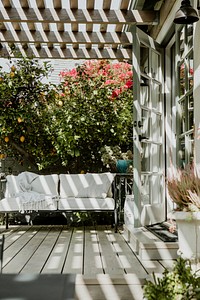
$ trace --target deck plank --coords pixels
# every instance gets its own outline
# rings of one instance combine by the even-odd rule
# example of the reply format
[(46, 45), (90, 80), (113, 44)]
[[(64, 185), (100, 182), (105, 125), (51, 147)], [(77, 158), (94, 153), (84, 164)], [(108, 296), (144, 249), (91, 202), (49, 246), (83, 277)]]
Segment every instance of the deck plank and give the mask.
[(75, 228), (73, 234), (68, 252), (67, 258), (66, 259), (65, 264), (63, 268), (63, 273), (82, 274), (83, 272), (83, 263), (84, 243), (84, 229), (82, 228)]
[(103, 267), (101, 254), (100, 249), (99, 240), (97, 232), (98, 231), (93, 228), (88, 228), (85, 232), (85, 240), (84, 259), (84, 274), (87, 275), (93, 275), (100, 274), (104, 273)]
[[(117, 256), (115, 251), (114, 250), (112, 242), (109, 239), (109, 234), (107, 233), (107, 229), (103, 230), (98, 230), (98, 235), (99, 243), (102, 259), (103, 267), (105, 275), (106, 274), (123, 274), (125, 273), (118, 256)], [(114, 229), (113, 232), (114, 234)]]

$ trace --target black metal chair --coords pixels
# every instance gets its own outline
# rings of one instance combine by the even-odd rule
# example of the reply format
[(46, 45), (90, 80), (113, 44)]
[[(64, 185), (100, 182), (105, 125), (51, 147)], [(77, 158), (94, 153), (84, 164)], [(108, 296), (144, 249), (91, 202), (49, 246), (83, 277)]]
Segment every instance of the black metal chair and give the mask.
[(4, 242), (5, 238), (4, 235), (1, 235), (0, 238), (0, 273), (2, 273), (3, 260), (3, 256)]

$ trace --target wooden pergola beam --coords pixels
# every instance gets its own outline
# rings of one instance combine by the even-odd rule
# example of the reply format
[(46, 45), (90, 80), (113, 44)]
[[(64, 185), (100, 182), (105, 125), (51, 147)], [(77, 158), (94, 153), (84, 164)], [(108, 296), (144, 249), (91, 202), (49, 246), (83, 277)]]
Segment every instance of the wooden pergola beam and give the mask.
[(79, 43), (87, 45), (88, 44), (101, 44), (101, 45), (105, 44), (120, 45), (120, 44), (124, 45), (132, 45), (132, 34), (129, 32), (116, 33), (114, 32), (89, 32), (85, 33), (81, 32), (55, 32), (51, 31), (47, 32), (35, 31), (28, 31), (22, 30), (13, 32), (10, 30), (2, 30), (1, 32), (2, 36), (1, 41), (11, 43), (43, 43), (66, 44), (75, 44)]
[[(21, 54), (26, 54), (26, 56), (31, 57), (45, 59), (52, 59), (50, 58), (57, 59), (108, 59), (113, 60), (111, 59), (124, 60), (128, 60), (130, 59), (132, 54), (131, 49), (97, 49), (99, 48), (91, 49), (79, 49), (81, 48), (76, 49), (72, 48), (69, 49), (65, 48), (65, 49), (42, 47), (43, 48), (29, 47), (26, 49), (19, 49), (20, 52), (24, 52)], [(0, 57), (8, 57), (10, 56), (9, 49), (5, 47), (1, 48), (0, 49)]]
[(101, 10), (91, 9), (61, 9), (47, 8), (43, 9), (27, 8), (8, 8), (3, 9), (3, 7), (0, 12), (0, 22), (11, 22), (42, 23), (54, 23), (87, 24), (122, 24), (129, 25), (127, 24), (148, 25), (154, 25), (158, 23), (158, 14), (156, 11), (130, 10), (107, 10), (99, 9)]
[(2, 0), (2, 2), (3, 6), (7, 8), (8, 7), (12, 7), (11, 1), (9, 0)]

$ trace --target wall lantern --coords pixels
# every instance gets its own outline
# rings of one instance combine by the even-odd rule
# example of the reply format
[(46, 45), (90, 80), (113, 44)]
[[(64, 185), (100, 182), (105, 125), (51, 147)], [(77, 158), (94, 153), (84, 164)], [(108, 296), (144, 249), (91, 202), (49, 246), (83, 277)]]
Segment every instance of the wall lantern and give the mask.
[(174, 23), (179, 24), (191, 24), (198, 21), (199, 19), (198, 13), (197, 12), (191, 5), (189, 0), (184, 0), (181, 2), (181, 6), (177, 12), (176, 12), (174, 20)]

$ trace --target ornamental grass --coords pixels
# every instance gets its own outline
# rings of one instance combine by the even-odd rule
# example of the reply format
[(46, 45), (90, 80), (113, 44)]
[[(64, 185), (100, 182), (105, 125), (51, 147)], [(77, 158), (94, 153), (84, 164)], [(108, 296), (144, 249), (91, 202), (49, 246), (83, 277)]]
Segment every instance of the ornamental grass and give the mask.
[(200, 177), (198, 168), (196, 166), (192, 165), (193, 166), (188, 166), (184, 169), (177, 168), (173, 167), (169, 170), (169, 174), (167, 180), (167, 182), (168, 192), (171, 199), (177, 206), (177, 210), (188, 211), (200, 211)]

